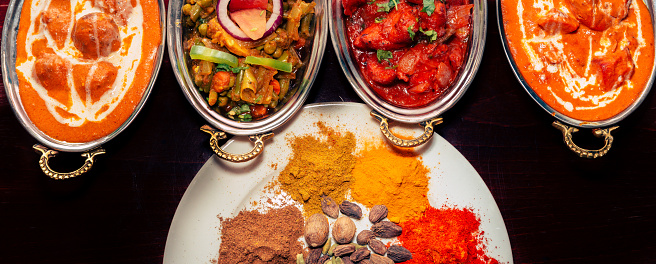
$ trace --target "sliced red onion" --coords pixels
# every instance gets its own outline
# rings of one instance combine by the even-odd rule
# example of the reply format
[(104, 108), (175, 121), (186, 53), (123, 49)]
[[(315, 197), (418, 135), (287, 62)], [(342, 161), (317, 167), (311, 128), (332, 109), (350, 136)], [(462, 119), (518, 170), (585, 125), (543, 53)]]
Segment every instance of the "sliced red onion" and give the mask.
[[(217, 7), (217, 17), (218, 21), (221, 25), (229, 34), (237, 39), (244, 41), (253, 41), (253, 39), (249, 38), (230, 18), (228, 14), (228, 5), (231, 0), (218, 0)], [(267, 29), (262, 37), (263, 38), (269, 35), (274, 32), (277, 27), (282, 23), (282, 19), (283, 9), (282, 0), (273, 0), (273, 12), (266, 24)]]

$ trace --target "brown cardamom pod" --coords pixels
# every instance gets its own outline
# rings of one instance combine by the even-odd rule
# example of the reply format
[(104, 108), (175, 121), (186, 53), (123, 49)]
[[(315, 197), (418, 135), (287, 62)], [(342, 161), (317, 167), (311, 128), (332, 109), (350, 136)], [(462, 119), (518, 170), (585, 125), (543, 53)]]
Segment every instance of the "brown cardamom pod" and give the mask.
[(318, 264), (322, 264), (329, 260), (332, 257), (328, 255), (323, 255), (323, 257), (322, 255), (320, 259), (319, 257)]
[(382, 238), (393, 238), (398, 236), (402, 234), (402, 228), (394, 223), (387, 221), (383, 221), (373, 225), (371, 229), (376, 236)]
[(363, 230), (358, 234), (356, 238), (356, 242), (360, 245), (367, 245), (371, 239), (375, 237), (375, 234), (370, 230)]
[(385, 255), (387, 251), (387, 248), (383, 242), (379, 240), (375, 239), (371, 239), (370, 241), (369, 239), (369, 246), (372, 250), (374, 252), (380, 255)]
[(360, 207), (356, 204), (348, 201), (343, 201), (341, 205), (339, 207), (341, 213), (350, 217), (357, 219), (361, 219), (362, 215), (362, 211)]
[(336, 203), (331, 197), (324, 195), (321, 198), (321, 208), (324, 213), (328, 216), (332, 218), (337, 218), (339, 215), (339, 207)]
[(388, 213), (388, 208), (384, 205), (377, 205), (373, 206), (370, 212), (369, 217), (370, 222), (374, 223), (374, 224), (379, 222), (386, 218)]
[(347, 244), (345, 245), (339, 245), (336, 247), (335, 248), (333, 252), (335, 256), (340, 257), (353, 253), (355, 250), (355, 245), (351, 244)]
[(394, 264), (394, 261), (390, 259), (390, 258), (375, 254), (371, 254), (369, 260), (374, 264)]
[(365, 247), (364, 247), (357, 249), (352, 255), (351, 253), (350, 260), (353, 262), (358, 262), (369, 258), (370, 254), (370, 251)]
[(309, 252), (307, 259), (305, 260), (306, 264), (316, 264), (320, 263), (319, 260), (321, 258), (322, 252), (321, 248), (312, 248), (314, 249), (310, 249)]
[[(345, 257), (340, 259), (342, 260), (342, 264), (355, 264), (349, 259), (351, 258)], [(362, 262), (360, 262), (360, 264), (364, 263)]]
[(401, 246), (397, 245), (393, 245), (389, 247), (387, 254), (387, 256), (395, 262), (397, 262), (395, 263), (407, 261), (411, 259), (412, 259), (412, 253), (407, 249)]

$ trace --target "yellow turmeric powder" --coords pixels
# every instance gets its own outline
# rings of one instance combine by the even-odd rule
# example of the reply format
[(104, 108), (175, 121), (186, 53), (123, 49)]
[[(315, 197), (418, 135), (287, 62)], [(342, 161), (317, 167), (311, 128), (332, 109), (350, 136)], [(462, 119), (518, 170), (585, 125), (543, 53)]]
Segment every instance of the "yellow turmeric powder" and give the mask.
[(345, 195), (351, 184), (352, 180), (351, 172), (355, 163), (354, 151), (356, 143), (354, 134), (350, 132), (342, 133), (326, 126), (321, 122), (317, 122), (321, 135), (326, 136), (327, 140), (321, 140), (311, 135), (298, 136), (291, 139), (290, 144), (293, 151), (293, 156), (280, 174), (277, 179), (281, 189), (287, 193), (296, 201), (303, 204), (304, 213), (306, 217), (316, 213), (321, 213), (321, 196), (325, 195), (331, 197), (339, 204), (345, 199)]
[(352, 171), (354, 181), (351, 187), (351, 195), (357, 201), (370, 208), (377, 204), (385, 205), (388, 209), (388, 219), (396, 223), (418, 217), (424, 212), (429, 205), (427, 197), (428, 187), (428, 170), (415, 152), (396, 149), (389, 149), (383, 146), (375, 146), (361, 152)]

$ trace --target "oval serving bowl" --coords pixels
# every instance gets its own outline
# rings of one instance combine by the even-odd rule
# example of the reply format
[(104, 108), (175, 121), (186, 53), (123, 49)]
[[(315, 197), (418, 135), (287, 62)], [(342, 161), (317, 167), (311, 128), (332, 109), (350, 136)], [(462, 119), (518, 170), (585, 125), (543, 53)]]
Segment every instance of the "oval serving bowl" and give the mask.
[[(368, 105), (373, 108), (372, 115), (381, 122), (381, 129), (383, 133), (394, 145), (405, 147), (412, 147), (420, 145), (429, 140), (433, 132), (432, 126), (442, 122), (439, 116), (455, 105), (469, 87), (480, 65), (485, 44), (487, 25), (487, 0), (473, 0), (474, 7), (472, 11), (472, 26), (466, 59), (451, 87), (434, 101), (422, 107), (414, 108), (406, 108), (393, 105), (385, 101), (374, 92), (372, 88), (368, 86), (356, 62), (348, 40), (344, 19), (342, 0), (334, 0), (329, 3), (330, 23), (330, 32), (334, 49), (341, 67), (350, 83), (360, 98)], [(424, 127), (425, 133), (417, 139), (409, 140), (403, 140), (391, 134), (388, 129), (387, 118), (404, 123), (419, 123)]]
[[(263, 146), (263, 141), (273, 136), (272, 131), (282, 125), (294, 115), (300, 109), (308, 95), (319, 69), (325, 48), (328, 31), (328, 22), (325, 16), (326, 8), (326, 1), (316, 0), (314, 36), (310, 53), (304, 62), (304, 68), (298, 70), (303, 72), (297, 75), (294, 85), (295, 92), (281, 108), (273, 114), (263, 119), (249, 122), (239, 122), (225, 117), (211, 109), (204, 98), (195, 87), (187, 66), (183, 46), (184, 38), (182, 24), (182, 7), (185, 2), (184, 0), (170, 0), (168, 11), (168, 32), (167, 43), (170, 60), (176, 77), (186, 98), (194, 108), (209, 124), (200, 129), (211, 134), (210, 144), (215, 153), (221, 158), (235, 162), (243, 162), (254, 158), (261, 153)], [(256, 146), (251, 152), (243, 155), (233, 155), (222, 151), (218, 145), (218, 140), (226, 137), (225, 133), (244, 136), (249, 136)]]
[[(135, 118), (146, 102), (155, 83), (163, 57), (165, 48), (166, 25), (165, 8), (163, 0), (158, 0), (161, 36), (150, 79), (139, 101), (130, 115), (117, 129), (103, 137), (86, 142), (75, 143), (58, 140), (47, 135), (31, 122), (20, 99), (18, 78), (15, 67), (17, 51), (16, 47), (18, 31), (21, 15), (21, 11), (24, 0), (11, 0), (8, 6), (7, 14), (5, 18), (2, 36), (2, 72), (6, 95), (11, 106), (20, 123), (32, 137), (45, 146), (34, 145), (35, 149), (43, 154), (39, 163), (45, 174), (55, 179), (64, 179), (77, 176), (89, 170), (93, 162), (93, 156), (105, 153), (100, 146), (114, 138), (126, 128)], [(57, 151), (72, 152), (85, 152), (81, 155), (87, 158), (84, 165), (76, 171), (68, 173), (59, 173), (51, 170), (48, 165), (48, 159), (56, 155)], [(54, 149), (49, 151), (47, 147)]]
[[(575, 119), (568, 116), (556, 110), (550, 106), (541, 98), (537, 94), (531, 87), (524, 78), (517, 65), (510, 50), (509, 45), (504, 28), (503, 11), (502, 13), (501, 1), (496, 1), (496, 7), (499, 30), (504, 51), (514, 74), (524, 89), (529, 95), (539, 106), (556, 119), (552, 124), (563, 133), (565, 144), (574, 152), (581, 157), (592, 158), (596, 158), (605, 155), (612, 146), (613, 138), (610, 132), (619, 127), (614, 125), (625, 118), (634, 111), (644, 100), (648, 94), (654, 81), (656, 74), (656, 63), (652, 68), (650, 77), (644, 89), (633, 102), (625, 109), (612, 117), (602, 120), (595, 121)], [(589, 150), (578, 147), (572, 140), (572, 133), (577, 132), (579, 128), (588, 128), (593, 129), (593, 135), (605, 139), (605, 146), (597, 150)], [(652, 28), (656, 36), (656, 21), (654, 15), (654, 2), (651, 0), (643, 0), (649, 10), (651, 16)]]

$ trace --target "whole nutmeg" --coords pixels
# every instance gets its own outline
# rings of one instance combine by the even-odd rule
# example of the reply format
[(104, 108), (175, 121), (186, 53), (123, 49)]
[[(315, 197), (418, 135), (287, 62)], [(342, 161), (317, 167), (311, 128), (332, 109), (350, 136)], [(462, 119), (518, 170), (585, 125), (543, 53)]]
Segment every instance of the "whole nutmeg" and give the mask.
[(379, 240), (375, 239), (371, 239), (370, 241), (369, 239), (369, 246), (372, 250), (374, 252), (377, 254), (381, 255), (385, 255), (387, 251), (387, 248), (383, 242)]
[(411, 259), (412, 259), (412, 253), (407, 249), (401, 246), (397, 245), (393, 245), (388, 248), (387, 254), (387, 258), (388, 257), (397, 263), (407, 261)]
[(376, 236), (382, 238), (393, 238), (398, 236), (402, 234), (402, 228), (396, 224), (388, 221), (383, 221), (373, 225), (371, 229)]
[(318, 247), (323, 245), (327, 240), (329, 232), (329, 225), (327, 217), (323, 214), (317, 213), (308, 218), (305, 228), (304, 236), (306, 241), (310, 247)]
[(338, 218), (339, 214), (339, 207), (336, 203), (331, 197), (323, 195), (321, 198), (321, 208), (323, 212), (327, 215), (332, 218)]
[(370, 230), (363, 230), (357, 235), (356, 240), (356, 242), (360, 245), (367, 245), (371, 239), (375, 237), (375, 234)]
[(386, 218), (388, 213), (388, 208), (384, 205), (377, 205), (373, 206), (370, 212), (369, 217), (370, 222), (374, 223), (374, 224), (379, 222)]
[(338, 244), (345, 244), (350, 243), (353, 239), (355, 235), (356, 229), (355, 223), (349, 218), (345, 216), (342, 216), (337, 219), (333, 225), (332, 236)]
[(360, 207), (356, 204), (348, 201), (344, 201), (340, 204), (339, 208), (341, 213), (350, 217), (357, 219), (361, 219), (362, 215), (362, 211)]

